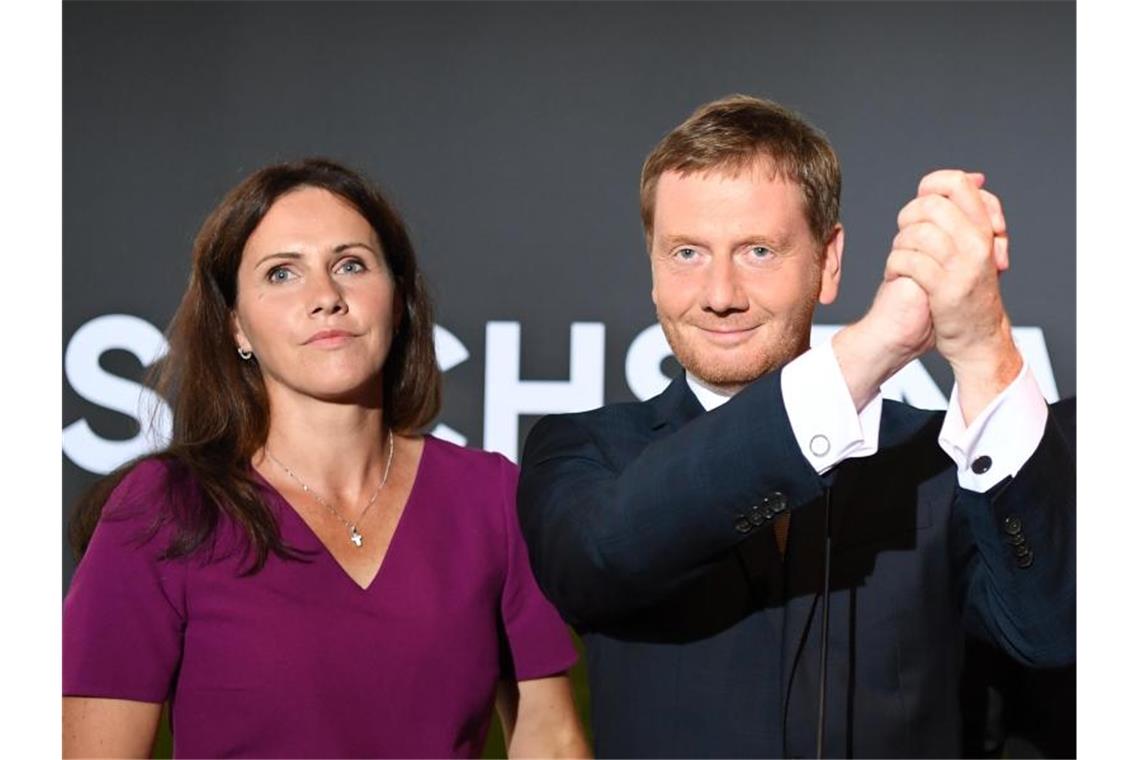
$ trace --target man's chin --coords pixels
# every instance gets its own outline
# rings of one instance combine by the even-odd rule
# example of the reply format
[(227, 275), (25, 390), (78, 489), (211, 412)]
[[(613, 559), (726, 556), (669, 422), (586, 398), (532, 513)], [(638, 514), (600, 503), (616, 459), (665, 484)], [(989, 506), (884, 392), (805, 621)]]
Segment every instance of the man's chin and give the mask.
[(678, 357), (679, 363), (689, 372), (707, 384), (732, 388), (740, 387), (748, 384), (767, 373), (771, 369), (768, 361), (736, 362), (710, 361), (706, 359), (694, 357)]

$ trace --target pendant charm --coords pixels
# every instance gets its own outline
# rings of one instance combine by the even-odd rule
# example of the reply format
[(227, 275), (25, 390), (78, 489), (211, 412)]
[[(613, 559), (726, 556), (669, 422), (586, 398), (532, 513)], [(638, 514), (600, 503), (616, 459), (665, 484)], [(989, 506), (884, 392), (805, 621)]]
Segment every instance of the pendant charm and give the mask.
[(357, 548), (361, 548), (363, 543), (363, 539), (362, 535), (358, 532), (355, 526), (351, 526), (350, 539)]

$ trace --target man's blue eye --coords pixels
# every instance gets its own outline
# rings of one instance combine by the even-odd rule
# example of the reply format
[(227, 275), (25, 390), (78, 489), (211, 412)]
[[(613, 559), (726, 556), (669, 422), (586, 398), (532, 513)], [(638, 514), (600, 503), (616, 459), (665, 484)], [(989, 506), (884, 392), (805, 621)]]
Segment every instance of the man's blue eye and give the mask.
[(696, 257), (697, 253), (695, 249), (688, 247), (677, 249), (676, 256), (684, 260), (690, 260)]
[(765, 258), (771, 255), (771, 250), (763, 246), (753, 246), (750, 250), (753, 255), (758, 258)]

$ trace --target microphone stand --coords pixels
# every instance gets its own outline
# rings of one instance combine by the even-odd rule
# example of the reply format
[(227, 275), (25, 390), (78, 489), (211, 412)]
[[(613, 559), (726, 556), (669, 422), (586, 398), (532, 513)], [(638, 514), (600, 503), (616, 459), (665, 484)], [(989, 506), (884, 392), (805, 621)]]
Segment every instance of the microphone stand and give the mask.
[(823, 758), (826, 707), (827, 673), (829, 619), (830, 592), (831, 526), (831, 487), (825, 489), (824, 518), (825, 535), (824, 540), (823, 594), (821, 629), (820, 660), (819, 664), (820, 676), (817, 727), (816, 758)]

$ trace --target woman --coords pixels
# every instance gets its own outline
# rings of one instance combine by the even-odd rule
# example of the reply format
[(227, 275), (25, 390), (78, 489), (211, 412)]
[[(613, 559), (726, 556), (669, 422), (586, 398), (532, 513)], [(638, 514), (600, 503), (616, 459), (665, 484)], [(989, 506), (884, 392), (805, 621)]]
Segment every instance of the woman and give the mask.
[(500, 710), (511, 756), (587, 754), (565, 673), (576, 657), (565, 627), (532, 580), (514, 509), (516, 468), (501, 456), (475, 452), (415, 433), (439, 411), (440, 377), (433, 350), (431, 308), (402, 222), (380, 194), (352, 171), (329, 161), (313, 159), (262, 169), (236, 187), (207, 219), (195, 243), (192, 277), (173, 321), (159, 385), (174, 409), (170, 447), (121, 471), (78, 508), (72, 539), (83, 556), (64, 604), (64, 755), (148, 755), (164, 702), (170, 702), (176, 756), (478, 756), (494, 704)]

